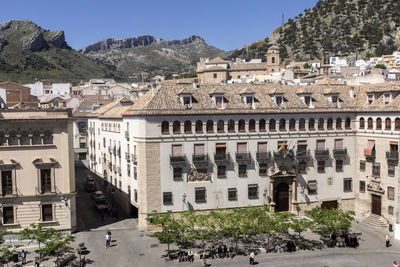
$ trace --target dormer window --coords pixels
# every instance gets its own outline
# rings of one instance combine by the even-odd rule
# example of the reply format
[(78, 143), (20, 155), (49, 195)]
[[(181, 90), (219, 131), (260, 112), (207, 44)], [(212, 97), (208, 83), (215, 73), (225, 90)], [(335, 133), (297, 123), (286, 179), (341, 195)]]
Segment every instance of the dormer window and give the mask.
[(386, 105), (390, 103), (392, 98), (392, 97), (391, 93), (385, 93), (384, 96), (384, 104)]
[(331, 101), (335, 107), (339, 107), (339, 99), (338, 95), (332, 95), (331, 97)]
[(192, 106), (192, 95), (181, 95), (180, 98), (181, 98), (181, 102), (183, 105), (185, 109), (190, 109)]
[(219, 109), (223, 109), (224, 107), (224, 99), (223, 95), (215, 95), (214, 97), (214, 101), (216, 105), (217, 108)]
[(282, 95), (276, 95), (275, 98), (275, 102), (279, 107), (283, 107), (283, 100), (284, 102), (283, 97)]
[(368, 94), (367, 96), (368, 100), (368, 104), (372, 104), (374, 101), (374, 95), (372, 94)]
[(302, 97), (303, 101), (307, 106), (311, 108), (312, 106), (313, 108), (312, 101), (312, 96), (310, 95), (303, 95)]
[(249, 109), (253, 109), (254, 107), (254, 96), (252, 95), (243, 95), (243, 101), (247, 106)]

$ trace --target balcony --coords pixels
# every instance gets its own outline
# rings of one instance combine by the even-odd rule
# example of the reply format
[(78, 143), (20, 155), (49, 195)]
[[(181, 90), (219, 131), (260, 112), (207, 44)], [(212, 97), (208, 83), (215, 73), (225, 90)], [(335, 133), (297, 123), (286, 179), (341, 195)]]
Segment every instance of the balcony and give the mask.
[(44, 185), (43, 185), (38, 188), (39, 187), (35, 187), (37, 196), (38, 195), (47, 194), (57, 194), (57, 192), (61, 193), (60, 192), (56, 186)]
[(5, 197), (11, 197), (19, 195), (17, 194), (17, 190), (16, 188), (12, 188), (12, 186), (4, 188), (2, 190), (2, 195), (0, 196)]
[(229, 153), (226, 153), (222, 154), (214, 154), (214, 161), (217, 162), (226, 162), (230, 161), (230, 155)]
[(209, 160), (209, 158), (207, 154), (199, 155), (197, 155), (193, 154), (192, 157), (192, 161), (194, 164), (197, 163), (207, 163)]
[(251, 160), (251, 155), (248, 151), (247, 153), (236, 153), (236, 161), (239, 162), (250, 162)]
[(127, 152), (125, 152), (125, 159), (128, 161), (126, 162), (130, 162), (130, 154)]
[(125, 131), (125, 137), (129, 142), (129, 131)]
[(347, 149), (345, 148), (343, 149), (334, 149), (333, 152), (334, 157), (342, 157), (340, 156), (345, 157), (347, 154)]
[(386, 155), (387, 160), (392, 161), (398, 161), (399, 159), (399, 152), (396, 152), (388, 151), (387, 150)]
[(256, 155), (257, 161), (266, 161), (271, 159), (271, 153), (269, 152), (257, 152)]
[(301, 159), (309, 158), (310, 154), (310, 150), (297, 150), (296, 153), (296, 158)]
[(329, 157), (329, 149), (316, 149), (315, 152), (315, 157)]
[(172, 156), (171, 154), (170, 159), (170, 164), (186, 164), (186, 155)]

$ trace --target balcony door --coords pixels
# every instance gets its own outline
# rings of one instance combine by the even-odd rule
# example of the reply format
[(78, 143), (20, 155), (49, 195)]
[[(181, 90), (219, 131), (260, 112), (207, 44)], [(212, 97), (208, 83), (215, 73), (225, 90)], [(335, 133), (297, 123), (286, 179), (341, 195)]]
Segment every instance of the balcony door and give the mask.
[(1, 179), (2, 179), (1, 183), (2, 189), (2, 194), (3, 196), (7, 195), (11, 195), (12, 193), (12, 172), (10, 171), (1, 171)]
[(51, 169), (40, 169), (41, 183), (41, 193), (47, 193), (51, 192)]

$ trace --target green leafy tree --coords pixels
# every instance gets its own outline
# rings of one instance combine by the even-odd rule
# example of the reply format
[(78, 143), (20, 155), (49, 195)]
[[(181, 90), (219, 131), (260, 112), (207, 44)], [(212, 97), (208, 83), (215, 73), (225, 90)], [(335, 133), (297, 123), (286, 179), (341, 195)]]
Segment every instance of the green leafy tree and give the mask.
[(39, 261), (41, 260), (41, 256), (44, 251), (45, 253), (45, 249), (41, 246), (48, 240), (57, 232), (55, 229), (51, 228), (46, 228), (42, 227), (42, 225), (35, 224), (31, 224), (29, 228), (26, 228), (21, 231), (20, 231), (19, 235), (22, 240), (28, 240), (35, 241), (38, 243), (39, 249), (38, 248), (39, 256)]
[(72, 248), (69, 244), (75, 240), (75, 236), (69, 235), (64, 236), (60, 231), (57, 231), (53, 233), (53, 234), (50, 238), (50, 239), (44, 241), (45, 245), (44, 249), (43, 247), (43, 252), (48, 255), (54, 253), (56, 256), (56, 262), (58, 262), (60, 256), (66, 252), (72, 250)]
[(290, 224), (290, 228), (295, 232), (297, 233), (299, 238), (301, 237), (301, 233), (305, 232), (310, 229), (312, 229), (313, 223), (313, 222), (307, 219), (303, 219), (299, 220), (298, 219), (296, 220), (292, 220)]
[(171, 211), (164, 213), (158, 213), (154, 211), (148, 216), (147, 221), (152, 225), (160, 226), (161, 230), (149, 235), (149, 236), (157, 238), (161, 244), (167, 244), (167, 253), (169, 258), (170, 252), (170, 244), (171, 244), (180, 240), (180, 236), (179, 232), (180, 228), (180, 221), (175, 220), (173, 216)]
[(316, 207), (309, 211), (306, 211), (306, 214), (314, 220), (315, 224), (313, 228), (313, 231), (322, 235), (327, 235), (331, 236), (334, 233), (339, 233), (343, 231), (349, 231), (352, 225), (354, 218), (355, 213), (352, 211), (345, 211), (339, 208), (337, 209), (325, 209), (327, 208)]
[(382, 64), (378, 64), (374, 67), (376, 68), (381, 69), (386, 69), (386, 65)]

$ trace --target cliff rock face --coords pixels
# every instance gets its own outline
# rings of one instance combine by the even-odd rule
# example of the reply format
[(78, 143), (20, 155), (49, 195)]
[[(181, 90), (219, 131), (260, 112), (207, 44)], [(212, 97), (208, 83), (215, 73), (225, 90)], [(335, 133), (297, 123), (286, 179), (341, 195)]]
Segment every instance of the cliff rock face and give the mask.
[(11, 25), (12, 21), (8, 21), (8, 22), (1, 23), (0, 26), (0, 31), (5, 30), (7, 30)]
[(80, 50), (83, 54), (88, 53), (92, 51), (96, 52), (97, 51), (102, 51), (110, 49), (122, 49), (135, 47), (140, 46), (146, 46), (151, 44), (155, 42), (156, 41), (155, 37), (147, 35), (143, 36), (141, 36), (133, 38), (117, 39), (111, 38), (104, 40), (98, 42), (88, 46)]
[(60, 31), (55, 32), (51, 38), (50, 36), (49, 42), (54, 46), (58, 48), (63, 48), (61, 49), (68, 48), (69, 48), (68, 44), (66, 43), (65, 38), (64, 31), (58, 30)]
[(46, 42), (43, 37), (43, 33), (40, 31), (35, 31), (33, 34), (28, 37), (23, 41), (23, 45), (24, 49), (32, 51), (32, 52), (44, 50), (48, 48), (48, 46)]
[(197, 41), (201, 42), (205, 42), (206, 41), (202, 38), (198, 36), (194, 35), (193, 35), (189, 37), (181, 40), (162, 40), (162, 39), (157, 42), (161, 43), (159, 44), (165, 46), (184, 45), (187, 45)]

